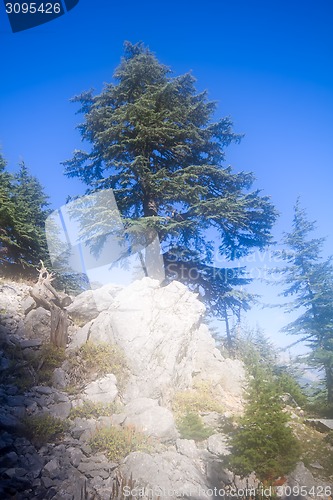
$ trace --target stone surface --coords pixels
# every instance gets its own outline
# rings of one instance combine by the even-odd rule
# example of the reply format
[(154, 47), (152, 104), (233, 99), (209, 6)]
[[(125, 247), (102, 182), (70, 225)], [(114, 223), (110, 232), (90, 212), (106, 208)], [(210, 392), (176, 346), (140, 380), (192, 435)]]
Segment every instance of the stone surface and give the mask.
[(95, 403), (112, 403), (118, 395), (117, 382), (115, 375), (109, 374), (104, 377), (92, 382), (85, 387), (83, 394), (83, 399), (91, 401)]
[(229, 455), (230, 451), (227, 442), (227, 438), (225, 435), (221, 434), (214, 434), (210, 436), (209, 436), (207, 440), (207, 447), (208, 451), (215, 455), (219, 456), (222, 455)]
[(89, 321), (97, 317), (99, 313), (110, 308), (113, 303), (115, 297), (122, 288), (116, 285), (106, 285), (96, 290), (89, 290), (82, 293), (75, 297), (73, 303), (67, 307), (67, 310), (72, 319), (80, 326), (84, 325)]
[[(159, 406), (154, 406), (149, 408), (148, 408), (141, 412), (136, 414), (129, 414), (124, 421), (124, 425), (132, 425), (136, 427), (136, 429), (144, 433), (149, 436), (158, 438), (165, 441), (175, 440), (178, 435), (175, 425), (174, 417), (171, 411), (166, 408)], [(124, 411), (126, 414), (126, 406)]]
[(147, 493), (149, 489), (155, 491), (155, 497), (159, 496), (161, 500), (175, 500), (180, 497), (194, 498), (197, 500), (206, 500), (211, 497), (207, 494), (209, 486), (202, 472), (198, 466), (194, 464), (192, 460), (184, 456), (172, 451), (157, 455), (151, 455), (144, 453), (137, 452), (129, 454), (120, 468), (121, 473), (126, 477), (132, 477), (136, 484), (145, 486)]
[(50, 341), (51, 323), (51, 313), (43, 308), (39, 307), (36, 309), (31, 310), (25, 318), (24, 322), (26, 334), (29, 339), (33, 339), (36, 338), (41, 339), (45, 342)]

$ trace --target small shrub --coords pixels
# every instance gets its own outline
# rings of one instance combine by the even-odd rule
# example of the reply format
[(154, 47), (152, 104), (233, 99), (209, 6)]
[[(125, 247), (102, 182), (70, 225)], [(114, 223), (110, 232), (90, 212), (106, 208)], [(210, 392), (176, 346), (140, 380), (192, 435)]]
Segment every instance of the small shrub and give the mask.
[(204, 426), (200, 417), (197, 413), (191, 412), (185, 413), (185, 415), (178, 419), (177, 426), (182, 438), (185, 439), (192, 439), (196, 441), (201, 441), (205, 439), (214, 433), (214, 430), (208, 427)]
[(196, 383), (193, 389), (176, 393), (173, 402), (173, 409), (177, 415), (181, 416), (188, 413), (203, 412), (210, 412), (214, 411), (222, 414), (224, 410), (222, 405), (216, 401), (216, 400), (212, 386), (207, 382), (200, 381)]
[(326, 435), (325, 438), (325, 442), (329, 444), (331, 446), (333, 446), (333, 431), (329, 431)]
[(149, 452), (152, 448), (152, 441), (144, 434), (135, 430), (135, 428), (131, 426), (121, 428), (111, 427), (98, 430), (90, 442), (93, 451), (100, 451), (104, 452), (110, 461), (119, 461), (125, 457), (130, 453), (136, 451), (142, 451)]
[(82, 405), (72, 408), (70, 414), (70, 418), (73, 419), (77, 417), (82, 418), (98, 418), (102, 416), (110, 416), (118, 412), (118, 406), (114, 403), (105, 404), (101, 403), (94, 403), (90, 401), (85, 401)]
[(113, 373), (117, 377), (118, 387), (122, 388), (127, 380), (128, 372), (126, 360), (124, 353), (117, 345), (105, 343), (96, 344), (91, 342), (87, 342), (68, 360), (69, 364), (68, 372), (70, 377), (70, 386), (82, 387), (85, 384), (109, 373)]
[(24, 426), (24, 433), (26, 437), (32, 441), (35, 445), (41, 446), (46, 443), (53, 441), (60, 436), (69, 429), (69, 423), (58, 418), (52, 416), (48, 414), (38, 415), (32, 416), (25, 418), (23, 422)]
[(52, 376), (55, 368), (59, 367), (63, 362), (66, 358), (66, 354), (64, 348), (57, 347), (50, 343), (48, 343), (43, 345), (41, 349), (36, 353), (34, 355), (31, 363), (37, 374), (39, 384), (51, 384)]

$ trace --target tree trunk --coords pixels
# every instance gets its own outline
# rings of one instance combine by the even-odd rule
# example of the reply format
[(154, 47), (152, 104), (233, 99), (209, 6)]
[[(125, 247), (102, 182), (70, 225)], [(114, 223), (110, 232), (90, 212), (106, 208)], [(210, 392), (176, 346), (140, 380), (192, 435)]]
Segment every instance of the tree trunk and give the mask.
[(41, 262), (42, 265), (39, 271), (39, 277), (38, 281), (31, 291), (31, 296), (33, 297), (37, 304), (51, 312), (51, 323), (50, 342), (57, 347), (66, 347), (68, 339), (68, 316), (67, 311), (63, 308), (71, 303), (71, 300), (69, 296), (63, 293), (58, 293), (51, 284), (54, 278), (52, 274), (47, 271), (42, 261)]

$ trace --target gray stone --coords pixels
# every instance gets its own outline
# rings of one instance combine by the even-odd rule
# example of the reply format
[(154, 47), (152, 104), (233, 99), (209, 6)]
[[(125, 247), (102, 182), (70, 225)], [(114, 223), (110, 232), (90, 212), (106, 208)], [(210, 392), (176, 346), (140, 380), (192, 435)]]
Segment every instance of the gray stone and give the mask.
[(53, 458), (53, 459), (48, 462), (47, 462), (42, 471), (43, 475), (52, 479), (56, 479), (59, 475), (60, 464), (58, 459), (57, 458)]
[(97, 317), (99, 313), (110, 308), (114, 300), (114, 298), (121, 289), (121, 287), (112, 284), (110, 285), (106, 285), (96, 290), (88, 290), (76, 296), (72, 304), (66, 308), (67, 310), (73, 320), (80, 325), (84, 325), (89, 321)]
[(154, 406), (145, 410), (141, 413), (137, 414), (128, 415), (123, 425), (133, 425), (140, 431), (152, 437), (155, 437), (165, 441), (174, 440), (178, 437), (178, 433), (176, 429), (173, 414), (171, 411), (166, 408), (158, 406)]
[(325, 432), (332, 431), (333, 429), (333, 419), (307, 419), (306, 422), (307, 423), (314, 427), (319, 431), (321, 432)]
[(41, 479), (42, 484), (46, 489), (50, 488), (55, 485), (54, 481), (48, 477), (47, 476), (43, 476)]
[[(149, 489), (153, 489), (155, 493), (155, 497), (159, 496), (161, 500), (175, 500), (180, 497), (191, 498), (198, 500), (206, 500), (211, 497), (206, 493), (210, 486), (208, 485), (204, 475), (200, 469), (200, 466), (195, 464), (192, 460), (185, 456), (176, 453), (176, 452), (169, 451), (156, 455), (150, 455), (146, 453), (135, 452), (128, 455), (119, 469), (121, 475), (129, 479), (131, 477), (137, 486), (145, 487), (147, 493)], [(148, 494), (142, 497), (148, 499)]]
[(51, 312), (41, 307), (39, 307), (30, 311), (25, 318), (24, 323), (26, 335), (29, 339), (35, 339), (33, 338), (41, 339), (46, 342), (50, 341), (51, 323)]
[(66, 388), (69, 382), (69, 377), (63, 369), (59, 367), (54, 370), (52, 377), (52, 384), (54, 388), (61, 389)]
[(87, 488), (87, 479), (74, 468), (72, 467), (68, 471), (67, 478), (61, 481), (58, 487), (57, 485), (57, 490), (56, 495), (52, 498), (55, 500), (85, 500), (88, 498), (93, 498), (93, 495), (88, 495)]
[(54, 393), (54, 389), (51, 388), (47, 386), (38, 386), (34, 387), (34, 389), (37, 393), (45, 395), (49, 395)]
[(9, 414), (0, 414), (0, 428), (7, 430), (16, 430), (22, 427), (22, 425), (18, 419), (13, 416)]
[(64, 403), (59, 403), (52, 405), (48, 407), (48, 412), (53, 416), (57, 418), (64, 419), (62, 420), (67, 419), (70, 413), (71, 407), (71, 403), (69, 402), (62, 402)]
[(109, 374), (104, 377), (88, 384), (84, 389), (83, 398), (87, 400), (91, 401), (95, 403), (103, 403), (105, 404), (113, 402), (118, 395), (117, 382), (115, 375)]
[(68, 455), (69, 453), (69, 458), (71, 463), (74, 467), (78, 467), (84, 455), (83, 454), (82, 450), (79, 448), (72, 448), (72, 447), (67, 449)]
[(25, 397), (23, 396), (18, 395), (14, 396), (8, 396), (7, 399), (6, 404), (11, 407), (20, 406), (24, 406), (25, 402)]
[(30, 296), (28, 296), (21, 304), (21, 309), (23, 310), (24, 314), (25, 315), (26, 315), (32, 310), (36, 308), (36, 303), (34, 299)]
[(208, 451), (218, 456), (223, 455), (229, 455), (230, 451), (227, 442), (227, 437), (223, 434), (214, 434), (210, 436), (209, 436), (207, 440), (207, 447)]
[(33, 339), (29, 340), (22, 340), (20, 341), (20, 345), (22, 349), (36, 348), (41, 346), (43, 343), (44, 342), (40, 339)]
[(17, 453), (16, 453), (12, 451), (12, 452), (7, 453), (7, 454), (0, 458), (0, 467), (11, 468), (11, 467), (15, 467), (18, 462), (18, 457)]
[(198, 450), (197, 448), (194, 440), (181, 439), (177, 439), (176, 442), (176, 446), (177, 452), (189, 458), (194, 459), (198, 458)]

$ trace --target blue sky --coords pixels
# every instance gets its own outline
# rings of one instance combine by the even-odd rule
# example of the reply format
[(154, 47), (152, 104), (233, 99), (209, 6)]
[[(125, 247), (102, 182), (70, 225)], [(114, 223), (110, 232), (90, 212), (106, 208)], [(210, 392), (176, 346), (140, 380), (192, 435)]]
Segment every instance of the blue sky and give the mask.
[[(80, 0), (79, 4), (66, 15), (34, 29), (12, 34), (2, 4), (0, 10), (1, 72), (0, 87), (0, 145), (12, 171), (22, 158), (45, 187), (55, 209), (63, 204), (68, 194), (83, 193), (83, 188), (77, 181), (65, 179), (61, 162), (71, 157), (72, 151), (81, 147), (80, 137), (74, 126), (81, 120), (75, 113), (77, 106), (68, 102), (72, 96), (92, 87), (98, 91), (109, 81), (120, 59), (124, 40), (136, 42), (141, 40), (155, 52), (160, 61), (171, 67), (175, 75), (191, 70), (196, 78), (198, 90), (208, 89), (209, 98), (218, 102), (217, 117), (229, 115), (233, 118), (236, 132), (246, 133), (241, 145), (232, 145), (226, 152), (226, 164), (231, 164), (235, 170), (254, 171), (257, 177), (256, 186), (271, 197), (281, 216), (273, 232), (278, 240), (282, 231), (290, 229), (293, 204), (299, 194), (312, 219), (317, 220), (319, 235), (327, 236), (325, 255), (333, 253), (332, 215), (333, 152), (333, 4), (329, 1), (243, 1), (208, 0), (204, 2), (183, 0), (137, 1), (118, 2), (110, 0)], [(248, 321), (258, 321), (277, 338), (277, 330), (287, 320), (281, 312), (263, 312), (255, 310)], [(259, 285), (267, 301), (276, 293)]]

